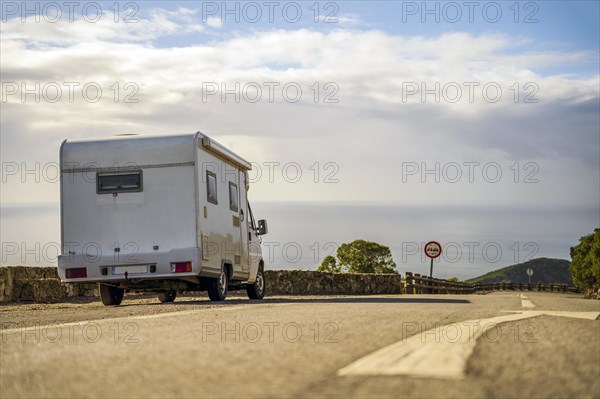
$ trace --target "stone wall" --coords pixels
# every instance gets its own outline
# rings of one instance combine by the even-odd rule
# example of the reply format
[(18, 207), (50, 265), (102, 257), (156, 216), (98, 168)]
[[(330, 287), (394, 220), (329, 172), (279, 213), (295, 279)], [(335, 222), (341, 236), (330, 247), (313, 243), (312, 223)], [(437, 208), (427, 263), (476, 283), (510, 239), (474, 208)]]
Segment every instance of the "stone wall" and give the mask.
[(585, 293), (585, 298), (591, 299), (600, 300), (600, 284), (594, 284), (592, 287), (587, 289)]
[[(381, 275), (367, 274), (326, 273), (311, 271), (267, 270), (265, 274), (267, 295), (369, 295), (382, 294), (425, 293), (433, 287), (433, 293), (467, 293), (464, 289), (456, 290), (456, 283), (444, 280), (435, 280), (433, 285), (419, 283), (423, 278), (408, 272), (405, 280), (398, 274), (387, 274)], [(60, 282), (56, 268), (50, 267), (0, 267), (0, 302), (57, 302), (72, 297), (99, 297), (97, 285), (93, 283), (64, 284)], [(600, 299), (600, 287), (597, 286), (587, 292), (587, 298)], [(489, 289), (502, 289), (503, 285), (498, 283), (498, 287)], [(507, 283), (507, 287), (513, 289), (511, 283)]]
[(98, 290), (96, 284), (92, 283), (80, 284), (69, 284), (61, 283), (55, 267), (34, 267), (16, 266), (14, 267), (0, 267), (0, 302), (13, 302), (20, 301), (43, 302), (57, 302), (67, 297), (90, 296), (88, 297), (98, 296)]
[[(400, 294), (402, 289), (401, 275), (392, 274), (384, 275), (362, 274), (339, 274), (308, 271), (266, 270), (265, 275), (267, 286), (267, 295), (316, 295), (339, 294), (365, 295), (376, 294)], [(99, 296), (96, 284), (92, 283), (80, 284), (66, 284), (60, 282), (56, 268), (50, 267), (32, 267), (16, 266), (14, 267), (0, 267), (0, 302), (16, 302), (20, 301), (35, 302), (58, 302), (65, 298), (82, 296), (89, 297)]]
[(310, 271), (266, 270), (265, 274), (267, 295), (301, 295), (342, 294), (361, 295), (384, 294), (400, 294), (402, 290), (402, 280), (400, 274), (386, 274), (382, 275), (368, 274), (358, 274), (326, 273)]

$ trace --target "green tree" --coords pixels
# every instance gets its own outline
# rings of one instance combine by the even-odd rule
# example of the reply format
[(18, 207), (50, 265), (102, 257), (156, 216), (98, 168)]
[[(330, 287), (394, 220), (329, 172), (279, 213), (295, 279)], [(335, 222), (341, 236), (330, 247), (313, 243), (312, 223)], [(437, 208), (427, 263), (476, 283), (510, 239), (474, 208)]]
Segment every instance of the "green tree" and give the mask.
[(336, 253), (336, 258), (329, 256), (325, 258), (318, 271), (329, 271), (357, 273), (374, 273), (381, 274), (398, 273), (395, 269), (396, 265), (392, 257), (390, 249), (386, 246), (381, 245), (377, 243), (363, 240), (356, 240), (350, 243), (345, 243), (340, 246)]
[(318, 267), (317, 271), (322, 272), (331, 272), (338, 273), (342, 271), (340, 265), (338, 265), (336, 260), (333, 256), (329, 255), (329, 256), (325, 257), (321, 265)]
[(600, 282), (600, 228), (596, 228), (594, 233), (581, 237), (578, 245), (570, 248), (570, 254), (572, 259), (570, 267), (570, 271), (575, 284), (582, 288), (590, 288), (594, 285)]
[(447, 279), (448, 281), (457, 282), (461, 282), (461, 280), (457, 277), (451, 277)]

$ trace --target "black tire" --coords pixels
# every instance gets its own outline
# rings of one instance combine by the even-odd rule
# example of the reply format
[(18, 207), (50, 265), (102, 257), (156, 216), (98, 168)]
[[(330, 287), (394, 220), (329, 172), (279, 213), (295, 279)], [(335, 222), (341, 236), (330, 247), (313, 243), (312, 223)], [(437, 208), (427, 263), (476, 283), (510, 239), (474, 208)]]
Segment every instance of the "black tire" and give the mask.
[(247, 294), (250, 299), (255, 299), (259, 300), (264, 298), (266, 285), (265, 284), (265, 280), (263, 267), (260, 265), (257, 275), (256, 281), (252, 284), (246, 284), (246, 288)]
[(105, 306), (115, 306), (120, 305), (123, 299), (124, 295), (124, 289), (105, 284), (99, 284), (100, 295), (102, 302)]
[(177, 295), (177, 291), (165, 291), (163, 292), (158, 292), (157, 294), (158, 298), (161, 303), (167, 303), (174, 302)]
[(224, 266), (223, 268), (222, 266), (220, 278), (210, 278), (208, 285), (208, 294), (211, 301), (223, 301), (227, 297), (228, 289), (229, 278), (227, 270)]

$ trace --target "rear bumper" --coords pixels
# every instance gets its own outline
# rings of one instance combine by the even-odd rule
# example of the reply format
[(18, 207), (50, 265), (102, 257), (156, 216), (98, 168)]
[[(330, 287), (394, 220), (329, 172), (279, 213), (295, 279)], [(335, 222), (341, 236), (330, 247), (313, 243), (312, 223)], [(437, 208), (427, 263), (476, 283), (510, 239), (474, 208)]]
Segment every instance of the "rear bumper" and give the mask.
[[(176, 249), (162, 253), (142, 253), (131, 255), (123, 255), (113, 254), (109, 256), (91, 256), (79, 254), (65, 255), (58, 256), (58, 273), (62, 282), (74, 283), (79, 282), (115, 282), (127, 280), (122, 271), (129, 270), (127, 278), (131, 280), (166, 279), (179, 279), (187, 277), (194, 277), (202, 274), (201, 255), (200, 248), (192, 247)], [(171, 263), (177, 262), (192, 262), (192, 272), (171, 273)], [(86, 267), (87, 277), (66, 279), (66, 269)], [(147, 268), (131, 266), (148, 266)]]

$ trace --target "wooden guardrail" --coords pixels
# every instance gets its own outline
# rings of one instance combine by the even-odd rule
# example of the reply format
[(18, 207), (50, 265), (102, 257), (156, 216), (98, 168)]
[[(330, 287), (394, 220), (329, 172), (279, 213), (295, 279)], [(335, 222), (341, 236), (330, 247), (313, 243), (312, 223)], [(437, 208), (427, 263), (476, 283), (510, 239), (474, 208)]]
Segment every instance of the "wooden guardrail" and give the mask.
[(407, 272), (405, 275), (405, 293), (410, 294), (422, 294), (426, 293), (437, 294), (466, 294), (475, 292), (472, 284), (451, 281), (433, 278)]
[(576, 286), (570, 286), (564, 283), (545, 283), (529, 284), (523, 283), (501, 282), (496, 283), (479, 283), (473, 284), (475, 291), (488, 291), (503, 290), (526, 291), (538, 291), (543, 292), (547, 291), (552, 292), (571, 292), (578, 293), (582, 291)]
[(479, 283), (473, 284), (432, 278), (418, 274), (414, 274), (410, 272), (406, 272), (404, 280), (404, 293), (409, 294), (466, 294), (487, 291), (504, 290), (523, 291), (576, 292), (580, 292), (578, 287), (565, 284), (555, 283), (544, 283), (532, 284), (507, 282), (487, 283)]

